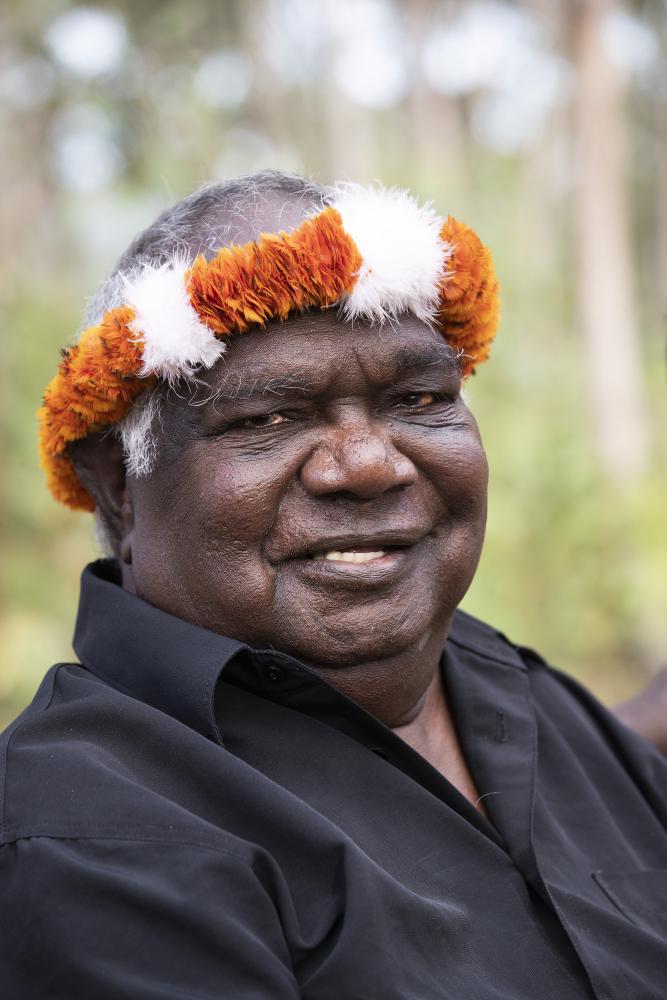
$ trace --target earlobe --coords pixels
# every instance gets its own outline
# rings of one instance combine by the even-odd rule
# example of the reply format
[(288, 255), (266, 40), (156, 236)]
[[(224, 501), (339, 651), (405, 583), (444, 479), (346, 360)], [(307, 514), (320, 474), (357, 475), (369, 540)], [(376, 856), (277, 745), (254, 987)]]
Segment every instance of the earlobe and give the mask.
[(130, 536), (127, 536), (121, 540), (119, 555), (122, 562), (129, 566), (132, 564), (132, 549)]
[(125, 483), (124, 494), (120, 512), (120, 521), (121, 529), (118, 554), (121, 562), (128, 566), (132, 565), (132, 542), (134, 530), (134, 511), (126, 479)]

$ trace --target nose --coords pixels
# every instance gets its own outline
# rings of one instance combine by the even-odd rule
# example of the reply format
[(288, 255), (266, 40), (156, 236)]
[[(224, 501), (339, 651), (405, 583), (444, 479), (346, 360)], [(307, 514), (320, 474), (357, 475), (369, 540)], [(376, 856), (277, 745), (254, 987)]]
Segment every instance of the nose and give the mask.
[(338, 493), (349, 495), (362, 499), (372, 499), (392, 490), (403, 488), (415, 482), (417, 475), (417, 469), (411, 460), (394, 446), (391, 440), (368, 425), (365, 429), (338, 428), (323, 438), (304, 464), (301, 471), (301, 481), (311, 494), (317, 496)]

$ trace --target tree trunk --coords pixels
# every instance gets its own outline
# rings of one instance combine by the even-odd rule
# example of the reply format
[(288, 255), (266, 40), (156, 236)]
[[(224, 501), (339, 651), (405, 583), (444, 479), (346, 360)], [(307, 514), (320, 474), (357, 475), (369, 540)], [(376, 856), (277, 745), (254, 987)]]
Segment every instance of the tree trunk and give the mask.
[(438, 8), (433, 0), (406, 0), (402, 9), (405, 27), (405, 38), (410, 54), (411, 83), (408, 100), (409, 133), (410, 137), (408, 171), (416, 183), (427, 191), (434, 186), (435, 179), (444, 177), (447, 184), (456, 184), (460, 178), (465, 150), (465, 138), (458, 97), (436, 94), (426, 79), (423, 68), (423, 50), (438, 16)]
[(575, 201), (579, 291), (581, 325), (588, 357), (588, 379), (596, 437), (601, 463), (611, 480), (620, 483), (636, 480), (646, 468), (648, 457), (648, 437), (642, 390), (641, 360), (628, 225), (628, 204), (625, 186), (623, 101), (618, 73), (605, 52), (602, 37), (603, 21), (615, 7), (614, 0), (581, 0), (576, 5), (574, 44), (578, 78), (575, 102), (575, 132), (578, 155), (578, 181)]
[(663, 323), (667, 323), (667, 101), (658, 95), (655, 100), (656, 183), (655, 230), (655, 253), (656, 261), (655, 272), (658, 306)]

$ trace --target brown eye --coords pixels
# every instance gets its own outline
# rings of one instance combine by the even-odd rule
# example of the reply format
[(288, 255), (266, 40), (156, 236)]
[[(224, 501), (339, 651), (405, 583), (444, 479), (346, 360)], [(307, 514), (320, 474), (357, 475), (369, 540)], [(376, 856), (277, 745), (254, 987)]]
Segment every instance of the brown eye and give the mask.
[(408, 393), (404, 399), (405, 406), (414, 407), (423, 407), (431, 405), (438, 400), (438, 394), (431, 392)]
[(240, 422), (240, 426), (246, 429), (252, 429), (263, 428), (277, 425), (284, 422), (287, 418), (278, 411), (246, 418)]

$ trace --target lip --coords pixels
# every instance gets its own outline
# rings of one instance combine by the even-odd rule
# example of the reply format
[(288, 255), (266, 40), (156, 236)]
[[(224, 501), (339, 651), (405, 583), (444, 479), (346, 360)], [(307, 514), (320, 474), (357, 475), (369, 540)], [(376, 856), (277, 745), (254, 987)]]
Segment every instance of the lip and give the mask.
[(355, 563), (307, 559), (292, 560), (288, 564), (305, 580), (320, 587), (332, 587), (338, 590), (345, 589), (375, 589), (394, 584), (409, 575), (416, 566), (421, 547), (419, 543), (409, 547), (392, 549), (383, 556), (364, 563)]
[[(340, 535), (317, 540), (312, 548), (302, 550), (302, 554), (291, 557), (283, 564), (305, 581), (320, 588), (334, 588), (338, 590), (371, 590), (391, 586), (410, 576), (417, 567), (423, 548), (423, 544), (430, 532), (422, 530), (416, 531), (391, 531), (370, 535)], [(312, 559), (312, 553), (356, 547), (389, 548), (383, 556), (361, 563)]]
[[(360, 534), (342, 533), (307, 540), (288, 550), (279, 561), (297, 560), (307, 562), (314, 561), (313, 556), (323, 552), (356, 549), (376, 550), (383, 549), (409, 550), (429, 534), (429, 530), (422, 528), (390, 529), (384, 531)], [(381, 562), (395, 553), (391, 552), (384, 556), (369, 563), (356, 564), (348, 563), (344, 566), (357, 568)]]

